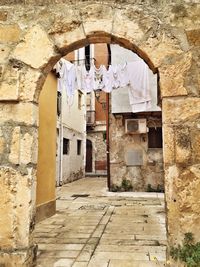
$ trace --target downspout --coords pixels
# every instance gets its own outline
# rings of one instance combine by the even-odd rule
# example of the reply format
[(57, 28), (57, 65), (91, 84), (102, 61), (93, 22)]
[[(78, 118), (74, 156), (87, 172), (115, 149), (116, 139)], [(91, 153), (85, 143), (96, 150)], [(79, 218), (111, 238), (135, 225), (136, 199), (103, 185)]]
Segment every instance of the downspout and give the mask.
[(63, 98), (61, 93), (61, 109), (60, 124), (60, 176), (59, 185), (61, 186), (63, 183)]
[(62, 169), (63, 153), (63, 131), (62, 114), (63, 112), (62, 93), (59, 93), (60, 110), (59, 119), (59, 142), (58, 146), (59, 144), (58, 152), (59, 150), (58, 161), (58, 175), (57, 186), (61, 186), (62, 184), (63, 179), (62, 178), (63, 171)]
[(109, 112), (110, 100), (109, 96), (110, 97), (109, 93), (106, 93), (106, 146), (107, 162), (107, 185), (109, 192), (111, 189), (111, 184), (110, 167), (110, 150), (109, 133)]
[[(109, 191), (111, 191), (111, 183), (110, 166), (110, 140), (109, 136), (110, 132), (109, 130), (110, 126), (109, 120), (110, 108), (110, 94), (108, 93), (106, 93), (106, 145), (107, 163), (107, 186)], [(110, 46), (111, 45), (107, 44), (108, 54), (108, 67), (111, 63), (111, 51)]]

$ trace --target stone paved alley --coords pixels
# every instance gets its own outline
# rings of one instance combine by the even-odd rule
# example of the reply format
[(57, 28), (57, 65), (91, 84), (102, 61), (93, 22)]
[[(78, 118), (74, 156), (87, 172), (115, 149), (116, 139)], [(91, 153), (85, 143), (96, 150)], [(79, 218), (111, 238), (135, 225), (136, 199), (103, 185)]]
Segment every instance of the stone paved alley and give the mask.
[(144, 267), (165, 266), (166, 248), (166, 234), (165, 225), (164, 198), (163, 194), (153, 193), (111, 193), (106, 191), (106, 178), (85, 178), (62, 187), (58, 189), (57, 209), (57, 213), (52, 217), (43, 221), (37, 225), (35, 233), (35, 240), (39, 246), (37, 267), (140, 267)]

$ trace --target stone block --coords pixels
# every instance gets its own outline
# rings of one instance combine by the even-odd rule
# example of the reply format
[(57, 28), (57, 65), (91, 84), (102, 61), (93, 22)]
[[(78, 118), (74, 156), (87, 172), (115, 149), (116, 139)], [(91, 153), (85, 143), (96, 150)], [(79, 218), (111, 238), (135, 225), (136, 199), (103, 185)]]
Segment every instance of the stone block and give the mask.
[(37, 126), (38, 124), (38, 106), (32, 103), (21, 103), (23, 102), (16, 104), (13, 103), (9, 104), (0, 104), (0, 124), (7, 122), (14, 123), (16, 123), (24, 125), (24, 124), (28, 125), (32, 125)]
[(188, 128), (186, 127), (181, 127), (181, 126), (175, 128), (175, 149), (176, 159), (176, 163), (180, 163), (186, 165), (191, 161), (191, 143), (190, 132)]
[(14, 43), (19, 41), (20, 39), (21, 30), (18, 24), (14, 24), (10, 25), (0, 25), (0, 43)]
[[(88, 44), (89, 43), (85, 40), (85, 37), (82, 26), (81, 26), (75, 29), (71, 32), (67, 32), (62, 34), (55, 34), (54, 36), (55, 40), (55, 44), (61, 51), (65, 51), (65, 49), (69, 49), (70, 46), (70, 51), (72, 51), (79, 48), (84, 46)], [(84, 40), (81, 42), (77, 42), (77, 40)]]
[(18, 44), (15, 49), (12, 55), (12, 58), (21, 61), (35, 69), (40, 68), (41, 68), (47, 65), (51, 58), (55, 56), (53, 43), (51, 42), (46, 32), (39, 26), (35, 26), (28, 30), (28, 31), (24, 37), (23, 41)]
[[(132, 42), (133, 42), (134, 45), (139, 45), (139, 44), (144, 37), (147, 32), (152, 28), (155, 23), (155, 19), (149, 16), (145, 16), (142, 10), (139, 8), (135, 6), (127, 6), (122, 9), (115, 9), (113, 17), (114, 17), (113, 22), (112, 34), (116, 36), (117, 37), (125, 38)], [(126, 23), (123, 22), (126, 20)]]
[(33, 171), (30, 168), (27, 175), (23, 175), (18, 172), (12, 168), (6, 167), (1, 167), (0, 172), (0, 184), (2, 191), (0, 198), (2, 206), (2, 208), (0, 211), (0, 233), (2, 241), (1, 242), (1, 249), (8, 249), (15, 248), (20, 249), (29, 246), (30, 236), (30, 225), (32, 214), (32, 209), (34, 204), (32, 196), (32, 189), (34, 177)]
[(21, 138), (20, 133), (20, 127), (15, 127), (12, 134), (12, 138), (10, 148), (9, 161), (14, 164), (19, 164), (20, 162), (20, 136)]
[(24, 133), (26, 134), (22, 134), (23, 128), (19, 127), (15, 127), (12, 134), (12, 138), (10, 148), (9, 161), (14, 164), (22, 164), (37, 163), (38, 146), (37, 143), (38, 139), (37, 138), (37, 132), (35, 129), (29, 130), (31, 131)]
[(183, 97), (179, 98), (164, 98), (162, 102), (163, 120), (164, 123), (171, 124), (182, 124), (188, 122), (193, 122), (200, 114), (200, 98), (194, 97)]
[(9, 46), (0, 44), (0, 63), (5, 63), (11, 50), (11, 46), (10, 48)]
[(23, 101), (31, 101), (38, 102), (39, 94), (41, 91), (45, 77), (40, 71), (29, 68), (26, 72), (21, 73), (19, 79), (19, 99)]
[(172, 4), (169, 10), (168, 22), (171, 26), (177, 27), (181, 27), (188, 31), (196, 29), (200, 28), (199, 27), (199, 21), (198, 17), (200, 13), (200, 9), (199, 2), (195, 0), (191, 6), (189, 3), (191, 2), (187, 2), (188, 3), (187, 5), (186, 2), (179, 2), (175, 2), (173, 6)]
[(196, 30), (192, 30), (186, 31), (187, 36), (189, 44), (193, 46), (200, 46), (200, 30), (198, 29), (194, 29)]
[(27, 259), (27, 253), (25, 251), (20, 253), (21, 252), (17, 251), (16, 252), (11, 254), (5, 253), (1, 253), (0, 256), (0, 266), (3, 267), (12, 267), (16, 266), (23, 267), (27, 267), (26, 261)]
[(3, 74), (3, 81), (1, 82), (0, 89), (0, 102), (1, 100), (5, 101), (8, 100), (14, 101), (18, 100), (19, 94), (18, 95), (19, 85), (19, 70), (10, 66), (8, 66), (5, 70)]
[(191, 132), (191, 140), (192, 152), (193, 162), (196, 163), (200, 163), (200, 130), (198, 129), (192, 129)]
[(158, 68), (162, 65), (164, 60), (169, 59), (182, 54), (183, 52), (178, 43), (173, 39), (163, 34), (159, 34), (155, 31), (155, 36), (150, 37), (146, 40), (141, 43), (139, 47), (143, 51), (147, 54), (153, 63), (154, 67), (158, 67)]
[(190, 69), (192, 62), (192, 56), (190, 52), (189, 53), (179, 56), (178, 56), (176, 61), (171, 64), (172, 63), (163, 65), (159, 68), (160, 76), (160, 83), (161, 95), (162, 97), (171, 96), (183, 96), (188, 94), (186, 89), (184, 85), (185, 78), (189, 69)]
[(13, 240), (14, 234), (14, 228), (13, 226), (14, 214), (12, 213), (13, 209), (13, 205), (12, 201), (14, 201), (14, 197), (13, 193), (9, 194), (9, 188), (7, 187), (10, 187), (10, 191), (12, 191), (11, 183), (9, 186), (9, 180), (10, 174), (8, 171), (4, 170), (3, 171), (1, 167), (0, 172), (0, 185), (2, 192), (0, 196), (1, 206), (0, 215), (0, 228), (1, 244), (1, 248), (6, 248), (13, 247), (14, 243), (14, 238)]
[(0, 154), (2, 154), (4, 150), (5, 146), (5, 139), (2, 137), (0, 137)]
[(6, 21), (7, 19), (8, 12), (3, 10), (1, 10), (0, 13), (0, 21)]
[(54, 38), (55, 44), (59, 50), (63, 53), (67, 53), (70, 51), (72, 51), (88, 44), (86, 40), (84, 41), (85, 37), (86, 38), (85, 34), (83, 30), (82, 22), (80, 18), (78, 10), (71, 9), (67, 9), (66, 11), (65, 9), (65, 13), (66, 14), (57, 16), (54, 22), (50, 28), (48, 33)]
[(37, 134), (36, 132), (34, 133), (25, 133), (22, 137), (21, 135), (20, 146), (20, 163), (22, 164), (37, 163), (37, 155), (38, 151), (37, 138)]
[(87, 36), (93, 33), (103, 32), (106, 33), (110, 34), (112, 31), (112, 26), (113, 10), (112, 8), (106, 5), (98, 4), (89, 4), (91, 5), (84, 6), (81, 8), (80, 13), (83, 23), (84, 31), (86, 35)]
[(199, 218), (200, 206), (199, 194), (200, 192), (200, 165), (198, 164), (187, 168), (179, 168), (175, 165), (165, 168), (165, 187), (168, 215), (168, 228), (170, 239), (170, 241), (177, 243), (181, 242), (186, 232), (193, 232), (196, 239), (199, 240), (200, 236), (198, 229), (199, 229), (200, 225), (198, 218)]

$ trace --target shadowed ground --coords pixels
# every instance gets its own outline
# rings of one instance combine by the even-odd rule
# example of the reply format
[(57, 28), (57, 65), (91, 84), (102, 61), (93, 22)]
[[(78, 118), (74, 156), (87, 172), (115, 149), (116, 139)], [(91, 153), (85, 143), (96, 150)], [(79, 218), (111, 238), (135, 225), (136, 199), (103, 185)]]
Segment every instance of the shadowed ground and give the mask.
[(106, 190), (106, 178), (85, 178), (80, 180), (66, 185), (58, 189), (57, 196), (57, 213), (52, 217), (43, 221), (37, 225), (35, 233), (35, 240), (39, 246), (37, 267), (123, 267), (151, 267), (158, 266), (163, 267), (166, 255), (166, 232), (164, 206), (164, 195), (156, 193), (111, 193)]

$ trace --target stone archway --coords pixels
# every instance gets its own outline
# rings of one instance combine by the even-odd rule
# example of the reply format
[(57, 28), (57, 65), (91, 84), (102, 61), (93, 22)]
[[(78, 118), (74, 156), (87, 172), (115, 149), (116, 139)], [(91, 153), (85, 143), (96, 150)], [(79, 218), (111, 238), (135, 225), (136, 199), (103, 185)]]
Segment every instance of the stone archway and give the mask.
[[(0, 262), (6, 266), (31, 266), (34, 256), (34, 246), (32, 242), (32, 233), (34, 228), (35, 206), (35, 174), (37, 159), (38, 97), (47, 74), (58, 59), (65, 54), (86, 44), (102, 42), (111, 43), (116, 43), (136, 53), (145, 60), (151, 69), (155, 72), (159, 69), (163, 116), (165, 180), (168, 227), (167, 225), (169, 247), (182, 241), (184, 233), (193, 232), (196, 240), (200, 239), (199, 227), (200, 161), (200, 104), (199, 91), (200, 87), (198, 67), (200, 42), (199, 38), (200, 22), (198, 15), (200, 11), (200, 5), (193, 3), (161, 5), (152, 4), (150, 0), (141, 6), (139, 2), (131, 4), (126, 1), (122, 4), (111, 1), (103, 5), (98, 1), (92, 4), (80, 1), (75, 4), (65, 4), (63, 0), (58, 3), (41, 1), (40, 5), (35, 0), (22, 1), (18, 1), (16, 5), (4, 0), (0, 9), (1, 74), (0, 101), (0, 121), (1, 125), (0, 138), (1, 167), (0, 174), (1, 202), (2, 206), (0, 212)], [(170, 14), (168, 19), (164, 14)]]

